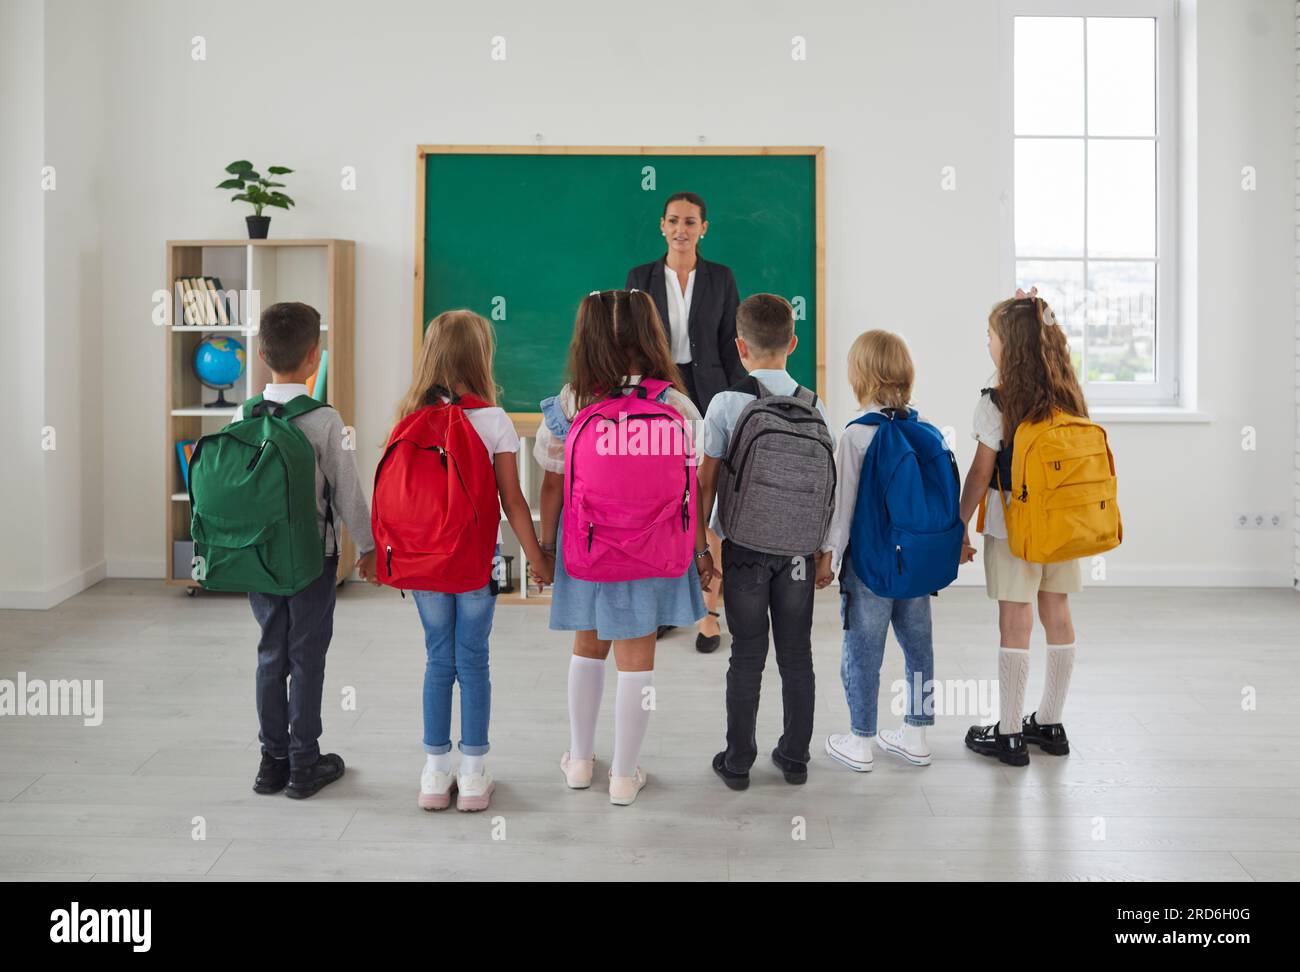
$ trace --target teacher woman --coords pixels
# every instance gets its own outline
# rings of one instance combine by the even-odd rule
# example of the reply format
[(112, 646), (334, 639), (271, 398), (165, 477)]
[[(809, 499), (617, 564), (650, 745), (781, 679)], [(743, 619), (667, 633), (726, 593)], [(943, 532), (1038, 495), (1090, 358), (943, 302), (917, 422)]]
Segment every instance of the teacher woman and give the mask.
[[(728, 266), (701, 258), (698, 245), (708, 231), (706, 204), (698, 194), (680, 191), (667, 198), (659, 226), (668, 246), (665, 256), (630, 269), (625, 288), (642, 290), (651, 296), (667, 334), (671, 353), (691, 399), (704, 416), (712, 397), (745, 377), (735, 343), (738, 290), (733, 273)], [(708, 654), (721, 644), (716, 606), (720, 582), (704, 595), (708, 613), (701, 622), (696, 641), (697, 650)], [(711, 529), (708, 535), (714, 564), (721, 565), (720, 542)]]

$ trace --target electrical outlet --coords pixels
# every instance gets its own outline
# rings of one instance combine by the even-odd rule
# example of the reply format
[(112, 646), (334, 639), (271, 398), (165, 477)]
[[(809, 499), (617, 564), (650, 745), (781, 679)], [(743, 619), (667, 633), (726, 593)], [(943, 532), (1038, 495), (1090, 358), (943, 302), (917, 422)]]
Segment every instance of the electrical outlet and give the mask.
[(1233, 526), (1238, 529), (1258, 529), (1269, 530), (1282, 529), (1286, 526), (1287, 520), (1286, 514), (1280, 511), (1270, 511), (1266, 512), (1237, 512), (1233, 514)]

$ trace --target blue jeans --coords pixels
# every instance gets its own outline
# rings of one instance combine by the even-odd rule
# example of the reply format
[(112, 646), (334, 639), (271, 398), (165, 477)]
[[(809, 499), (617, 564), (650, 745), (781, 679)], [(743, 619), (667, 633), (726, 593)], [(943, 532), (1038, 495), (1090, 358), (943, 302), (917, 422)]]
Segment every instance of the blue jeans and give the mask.
[(424, 630), (427, 657), (423, 688), (424, 748), (428, 754), (442, 754), (451, 751), (450, 727), (453, 683), (460, 683), (461, 712), (459, 749), (463, 754), (478, 756), (489, 752), (488, 735), (491, 701), (488, 650), (496, 600), (489, 584), (477, 590), (460, 594), (414, 591), (413, 596)]
[(930, 596), (896, 600), (877, 596), (858, 578), (846, 552), (840, 575), (841, 597), (841, 615), (844, 631), (841, 675), (850, 712), (852, 734), (869, 738), (876, 734), (880, 675), (887, 635), (891, 622), (904, 654), (907, 689), (906, 723), (915, 726), (933, 725), (933, 653)]

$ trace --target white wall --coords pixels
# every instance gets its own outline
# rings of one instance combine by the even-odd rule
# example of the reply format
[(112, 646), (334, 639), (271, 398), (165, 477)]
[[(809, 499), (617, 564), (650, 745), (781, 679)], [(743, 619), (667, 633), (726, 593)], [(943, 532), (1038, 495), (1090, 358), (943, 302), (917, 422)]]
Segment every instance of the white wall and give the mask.
[[(212, 187), (231, 158), (290, 165), (297, 210), (273, 215), (273, 236), (336, 236), (357, 240), (357, 416), (361, 457), (370, 472), (410, 366), (416, 143), (530, 143), (538, 131), (552, 144), (691, 144), (703, 133), (712, 144), (821, 144), (826, 146), (829, 403), (839, 417), (848, 417), (852, 401), (838, 366), (855, 334), (868, 327), (891, 327), (907, 335), (919, 365), (918, 402), (936, 421), (958, 427), (962, 463), (970, 459), (969, 418), (989, 371), (983, 338), (986, 311), (1006, 290), (999, 259), (1005, 153), (993, 140), (1003, 103), (996, 0), (925, 0), (823, 3), (806, 9), (775, 2), (656, 3), (649, 8), (596, 2), (455, 4), (416, 0), (225, 2), (123, 0), (114, 4), (103, 41), (111, 55), (95, 68), (57, 44), (46, 49), (48, 62), (102, 93), (107, 135), (103, 140), (102, 361), (104, 542), (110, 573), (160, 576), (163, 562), (162, 335), (149, 322), (149, 297), (162, 282), (165, 239), (242, 236), (244, 211)], [(1229, 521), (1233, 510), (1291, 510), (1294, 440), (1292, 182), (1293, 5), (1285, 0), (1183, 0), (1198, 16), (1199, 156), (1192, 198), (1197, 202), (1199, 400), (1208, 424), (1112, 425), (1128, 539), (1109, 561), (1112, 583), (1290, 584), (1292, 531), (1238, 531)], [(807, 37), (809, 61), (791, 62), (790, 37)], [(958, 191), (940, 191), (940, 168), (957, 166)], [(341, 192), (339, 169), (357, 166), (358, 190)], [(1257, 166), (1258, 191), (1240, 189), (1241, 166)], [(490, 38), (506, 36), (508, 60), (489, 59)], [(1241, 428), (1256, 427), (1258, 450), (1242, 452)], [(207, 60), (191, 60), (191, 38), (205, 38)], [(594, 211), (580, 232), (609, 232)]]

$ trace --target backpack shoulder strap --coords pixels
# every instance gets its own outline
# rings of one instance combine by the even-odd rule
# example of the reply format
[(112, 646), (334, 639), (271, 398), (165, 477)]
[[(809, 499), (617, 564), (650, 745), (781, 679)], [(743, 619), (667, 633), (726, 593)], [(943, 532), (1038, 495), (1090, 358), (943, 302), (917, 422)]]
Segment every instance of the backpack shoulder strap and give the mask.
[(244, 402), (237, 410), (235, 421), (243, 420), (246, 418), (253, 417), (254, 411), (258, 404), (264, 401), (264, 396), (259, 394), (251, 397)]
[(880, 426), (889, 420), (879, 412), (866, 412), (861, 416), (846, 423), (846, 427), (853, 425)]
[(761, 398), (768, 394), (766, 390), (758, 380), (751, 375), (747, 376), (734, 384), (727, 390), (750, 395), (756, 398)]
[(638, 384), (638, 389), (644, 389), (644, 395), (639, 390), (635, 393), (640, 397), (645, 397), (651, 400), (659, 401), (673, 385), (669, 382), (661, 379), (643, 378)]
[(458, 405), (463, 409), (475, 409), (491, 407), (488, 402), (470, 394), (460, 396), (460, 397), (452, 403)]
[(815, 409), (818, 403), (818, 397), (815, 392), (798, 384), (791, 397), (794, 397)]

